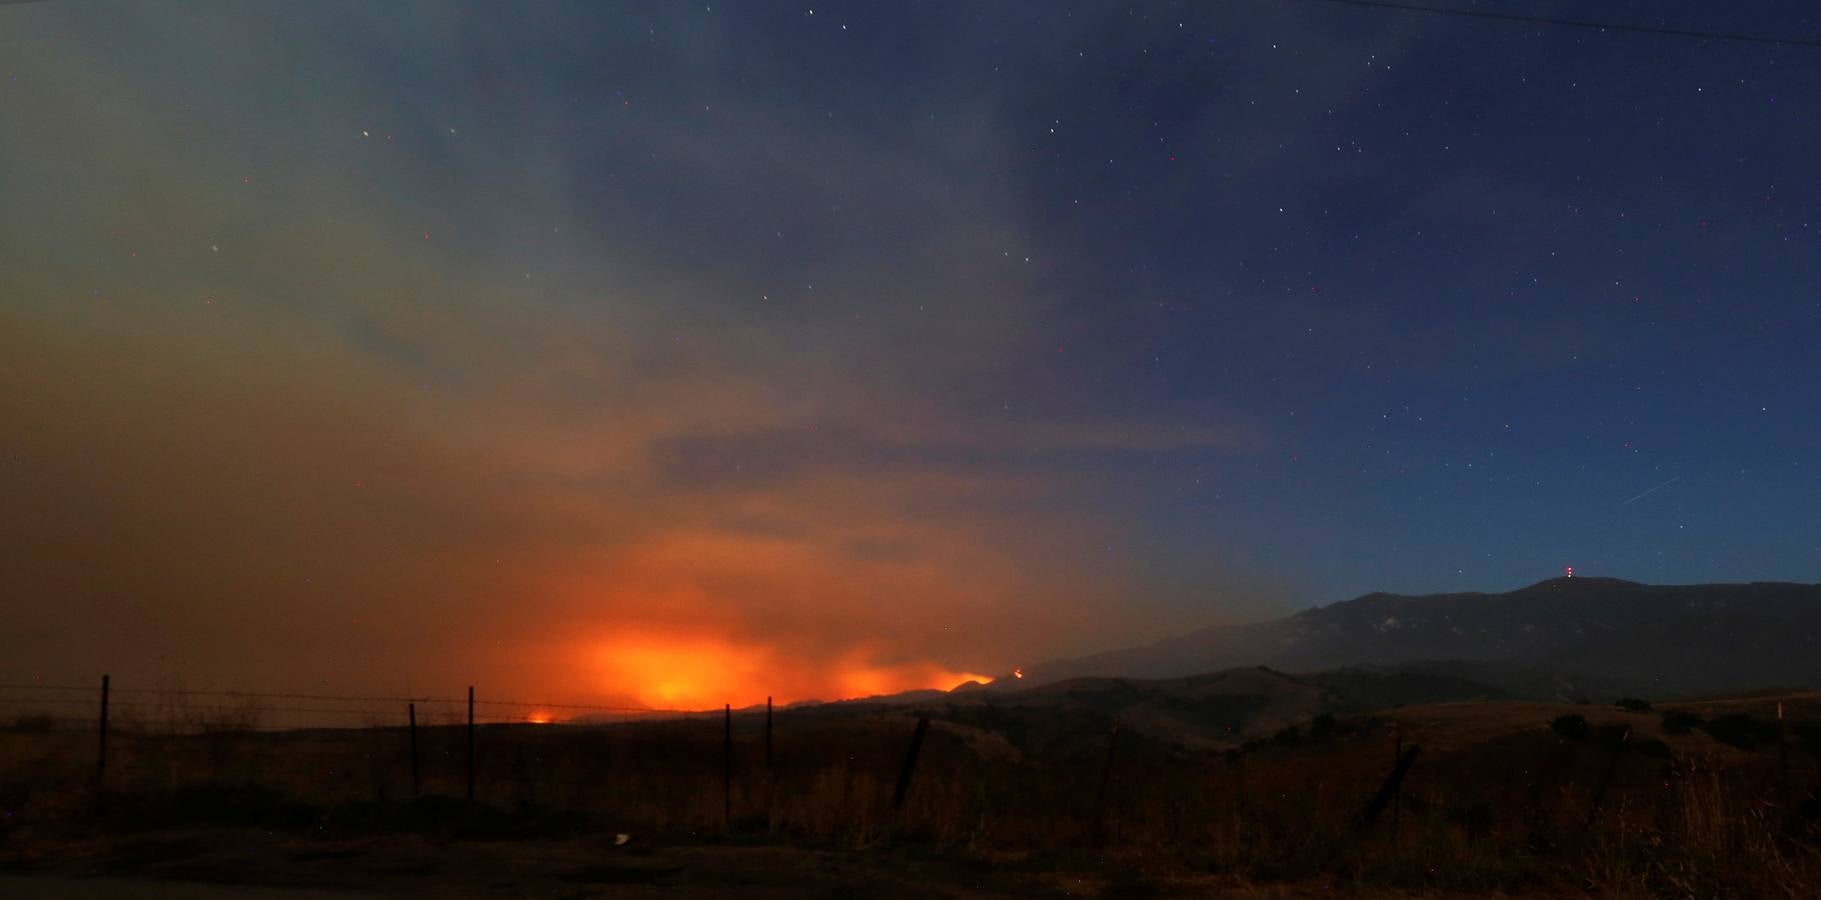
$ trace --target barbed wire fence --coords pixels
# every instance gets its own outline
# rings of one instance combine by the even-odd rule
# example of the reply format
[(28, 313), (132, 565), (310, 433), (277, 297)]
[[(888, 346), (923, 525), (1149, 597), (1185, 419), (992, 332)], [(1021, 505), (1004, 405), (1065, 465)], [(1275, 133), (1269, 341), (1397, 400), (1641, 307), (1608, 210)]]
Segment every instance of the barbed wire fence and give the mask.
[[(773, 707), (769, 696), (763, 709), (762, 743), (757, 728), (758, 708), (741, 709), (742, 734), (736, 742), (732, 705), (709, 711), (664, 711), (638, 707), (487, 698), (468, 688), (466, 696), (374, 695), (113, 686), (105, 675), (99, 685), (0, 682), (0, 729), (68, 732), (65, 754), (80, 754), (80, 740), (94, 740), (94, 785), (100, 790), (137, 780), (109, 772), (110, 756), (133, 757), (109, 746), (109, 738), (164, 740), (171, 750), (191, 739), (186, 763), (164, 762), (168, 783), (194, 784), (225, 780), (271, 785), (283, 779), (272, 767), (337, 771), (341, 780), (325, 791), (343, 799), (390, 794), (408, 782), (410, 795), (465, 796), (468, 801), (524, 798), (546, 789), (597, 798), (644, 778), (645, 796), (694, 807), (697, 820), (733, 831), (737, 819), (760, 808), (769, 819), (783, 786), (774, 781)], [(927, 715), (917, 715), (914, 729), (897, 735), (887, 725), (866, 748), (843, 747), (828, 767), (840, 779), (838, 808), (867, 824), (866, 796), (881, 808), (871, 814), (893, 822), (905, 814), (931, 722)], [(609, 741), (577, 741), (586, 748), (561, 750), (541, 738), (550, 732), (626, 724), (668, 722), (684, 726), (668, 735), (661, 758), (607, 763)], [(1097, 746), (1082, 771), (1091, 783), (1064, 793), (1095, 798), (1083, 823), (1096, 845), (1113, 833), (1120, 733), (1116, 723), (1111, 731), (1088, 738)], [(317, 750), (295, 742), (281, 749), (236, 739), (254, 732), (334, 735), (339, 743)], [(361, 766), (380, 759), (390, 772), (364, 779)], [(614, 767), (645, 765), (607, 787)], [(489, 726), (521, 726), (497, 734)]]
[(477, 723), (594, 724), (699, 714), (636, 707), (502, 699), (332, 694), (30, 683), (0, 683), (0, 716), (16, 723), (26, 719), (53, 726), (94, 721), (100, 717), (103, 692), (113, 724), (125, 729), (161, 727), (167, 731), (198, 730), (298, 730), (314, 728), (367, 728), (379, 723), (408, 724), (410, 707), (416, 706), (423, 724), (440, 724), (433, 718), (439, 712), (447, 725), (468, 719), (463, 707), (472, 702)]
[[(251, 744), (227, 749), (228, 742), (251, 733), (317, 735), (338, 743), (345, 758), (351, 745), (365, 745), (355, 756), (408, 764), (410, 793), (464, 794), (470, 802), (485, 791), (484, 776), (507, 782), (522, 797), (533, 779), (553, 788), (600, 788), (601, 777), (532, 773), (527, 754), (541, 762), (550, 745), (528, 735), (620, 725), (684, 723), (696, 743), (718, 751), (710, 764), (719, 784), (716, 801), (723, 822), (731, 820), (734, 770), (733, 707), (709, 711), (664, 710), (618, 705), (486, 698), (468, 686), (466, 696), (378, 695), (115, 686), (105, 674), (97, 685), (0, 681), (0, 732), (56, 733), (63, 737), (93, 740), (93, 785), (101, 790), (122, 779), (110, 774), (110, 761), (122, 755), (121, 740), (180, 742), (189, 739), (214, 739), (212, 770), (224, 769), (224, 754), (258, 755)], [(773, 710), (769, 696), (763, 710), (764, 771), (771, 769)], [(478, 736), (497, 726), (531, 727), (514, 737)], [(65, 753), (75, 752), (76, 743), (64, 740)], [(756, 744), (756, 735), (748, 734), (742, 742)], [(437, 777), (424, 778), (433, 766)]]
[[(488, 698), (469, 688), (464, 696), (376, 695), (114, 686), (105, 675), (98, 684), (0, 682), (0, 733), (22, 734), (23, 759), (54, 759), (64, 783), (90, 778), (97, 794), (205, 786), (259, 787), (330, 808), (341, 802), (441, 796), (533, 807), (553, 799), (572, 808), (613, 810), (734, 831), (742, 819), (768, 829), (821, 817), (825, 830), (853, 820), (863, 830), (905, 820), (907, 805), (972, 802), (1003, 816), (1014, 801), (1032, 818), (1079, 818), (1090, 843), (1118, 841), (1120, 820), (1143, 805), (1147, 780), (1117, 727), (1094, 734), (1082, 759), (1056, 763), (1011, 758), (979, 771), (975, 789), (947, 784), (954, 767), (925, 778), (917, 775), (932, 712), (917, 711), (876, 719), (878, 728), (820, 747), (808, 735), (793, 741), (775, 769), (772, 703), (736, 711), (729, 704), (712, 711), (663, 711), (637, 707)], [(1392, 841), (1398, 832), (1406, 780), (1419, 748), (1404, 743), (1406, 726), (1393, 720), (1384, 735), (1393, 749), (1390, 774), (1362, 770), (1346, 776), (1373, 798), (1359, 825), (1370, 826), (1389, 802)], [(1779, 703), (1777, 806), (1793, 807), (1792, 775)], [(1046, 782), (1013, 800), (987, 800), (992, 780)], [(1614, 749), (1586, 814), (1589, 820), (1620, 762)], [(1231, 766), (1235, 800), (1243, 806), (1247, 767), (1243, 756)], [(816, 791), (826, 810), (796, 800)], [(1377, 736), (1375, 715), (1361, 734)], [(251, 732), (281, 736), (245, 741)], [(1205, 770), (1211, 761), (1180, 763)]]

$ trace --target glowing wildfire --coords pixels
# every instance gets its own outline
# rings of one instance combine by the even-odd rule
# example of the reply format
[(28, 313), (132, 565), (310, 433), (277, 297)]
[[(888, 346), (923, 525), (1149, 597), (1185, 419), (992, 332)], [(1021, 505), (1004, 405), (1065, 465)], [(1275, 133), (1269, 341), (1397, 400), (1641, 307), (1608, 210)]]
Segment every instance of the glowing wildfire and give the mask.
[(745, 643), (712, 636), (684, 637), (628, 634), (596, 645), (590, 654), (605, 693), (625, 697), (642, 706), (665, 709), (711, 709), (726, 704), (740, 707), (764, 703), (769, 695), (777, 704), (809, 699), (833, 700), (923, 689), (950, 689), (969, 680), (987, 682), (988, 676), (951, 670), (928, 662), (880, 663), (863, 651), (852, 651), (822, 665), (763, 644)]

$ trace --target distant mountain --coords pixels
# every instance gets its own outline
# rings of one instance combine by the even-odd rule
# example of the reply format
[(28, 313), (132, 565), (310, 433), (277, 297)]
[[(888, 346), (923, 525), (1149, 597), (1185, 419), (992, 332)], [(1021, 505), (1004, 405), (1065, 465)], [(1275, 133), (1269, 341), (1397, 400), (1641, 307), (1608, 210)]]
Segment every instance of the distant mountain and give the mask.
[(1467, 593), (1414, 596), (1375, 593), (1268, 622), (1207, 628), (1148, 645), (1026, 667), (1023, 682), (998, 681), (989, 687), (1002, 690), (1089, 676), (1172, 678), (1242, 666), (1264, 665), (1296, 673), (1356, 667), (1402, 667), (1421, 662), (1431, 667), (1426, 676), (1442, 674), (1435, 666), (1482, 664), (1459, 672), (1462, 680), (1496, 688), (1512, 695), (1629, 692), (1651, 696), (1740, 690), (1768, 686), (1821, 687), (1821, 585), (1770, 583), (1655, 586), (1608, 578), (1556, 578), (1503, 594)]

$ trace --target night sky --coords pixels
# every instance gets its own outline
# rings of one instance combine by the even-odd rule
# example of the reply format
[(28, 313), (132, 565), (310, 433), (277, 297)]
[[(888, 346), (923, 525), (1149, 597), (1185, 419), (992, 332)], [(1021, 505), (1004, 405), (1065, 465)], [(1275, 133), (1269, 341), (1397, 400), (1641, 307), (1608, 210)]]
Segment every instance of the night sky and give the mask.
[[(1309, 0), (1189, 3), (97, 3), (0, 5), (0, 677), (270, 688), (453, 691), (470, 682), (516, 696), (683, 705), (847, 695), (953, 683), (962, 676), (1345, 599), (1369, 591), (1508, 590), (1563, 571), (1657, 582), (1821, 580), (1821, 376), (1821, 49), (1409, 12)], [(1461, 8), (1813, 40), (1821, 36), (1814, 3), (1436, 2)]]

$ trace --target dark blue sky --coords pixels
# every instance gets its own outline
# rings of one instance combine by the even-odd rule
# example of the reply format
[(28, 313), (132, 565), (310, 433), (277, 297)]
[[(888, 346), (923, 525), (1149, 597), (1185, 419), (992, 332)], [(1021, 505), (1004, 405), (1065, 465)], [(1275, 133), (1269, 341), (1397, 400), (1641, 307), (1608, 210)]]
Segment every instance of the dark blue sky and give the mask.
[[(1809, 350), (1821, 337), (1820, 49), (1410, 12), (1312, 0), (1212, 3), (201, 4), (176, 8), (57, 1), (0, 8), (0, 262), (6, 416), (17, 424), (6, 475), (25, 586), (39, 601), (19, 664), (34, 672), (75, 652), (84, 616), (118, 622), (108, 652), (202, 676), (419, 681), (456, 645), (527, 684), (555, 682), (615, 641), (791, 658), (799, 695), (926, 681), (1379, 591), (1504, 590), (1575, 569), (1648, 582), (1816, 580), (1821, 563), (1821, 423)], [(1821, 15), (1811, 4), (1437, 3), (1461, 9), (1817, 40)], [(553, 632), (590, 636), (558, 660), (532, 653)], [(282, 634), (296, 655), (247, 656), (258, 634)]]

